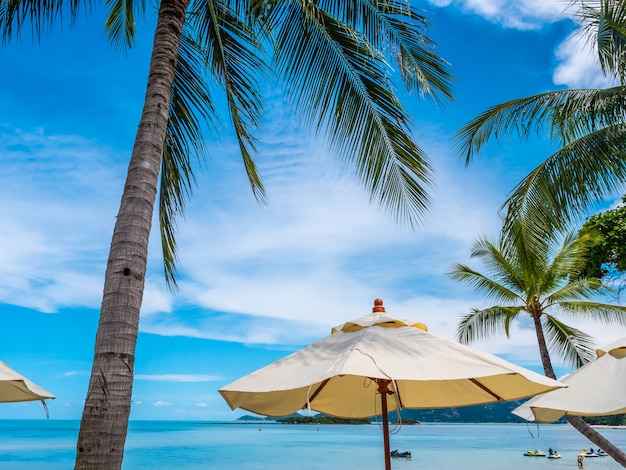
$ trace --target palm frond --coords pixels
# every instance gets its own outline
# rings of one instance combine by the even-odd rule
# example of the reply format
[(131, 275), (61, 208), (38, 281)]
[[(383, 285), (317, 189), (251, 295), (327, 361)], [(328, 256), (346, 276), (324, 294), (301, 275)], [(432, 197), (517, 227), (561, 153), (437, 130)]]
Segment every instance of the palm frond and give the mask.
[(495, 244), (485, 237), (479, 237), (473, 245), (471, 253), (471, 258), (478, 258), (485, 267), (492, 273), (495, 281), (519, 293), (526, 291), (528, 284), (528, 280), (524, 276), (528, 270), (523, 269), (520, 265), (520, 251), (513, 253), (510, 250), (514, 247), (505, 247), (501, 243)]
[(624, 59), (626, 52), (626, 6), (623, 1), (603, 0), (598, 2), (589, 2), (583, 3), (575, 19), (582, 25), (581, 32), (585, 34), (588, 42), (595, 40), (597, 48), (599, 62), (605, 75), (616, 77), (623, 83), (625, 78), (626, 66)]
[(575, 280), (569, 279), (567, 283), (562, 285), (561, 287), (549, 293), (547, 301), (550, 305), (557, 304), (569, 300), (576, 300), (581, 301), (590, 299), (597, 296), (606, 295), (613, 292), (609, 287), (603, 285), (599, 279), (593, 278), (584, 278)]
[(384, 59), (362, 34), (308, 2), (306, 9), (298, 2), (285, 2), (276, 7), (281, 26), (274, 43), (276, 64), (286, 83), (288, 95), (306, 122), (312, 124), (339, 156), (356, 165), (357, 177), (369, 193), (372, 200), (376, 200), (398, 220), (412, 225), (424, 216), (431, 202), (425, 187), (431, 185), (431, 168), (426, 156), (409, 134), (408, 127), (411, 118), (393, 92)]
[(204, 54), (200, 47), (189, 35), (189, 29), (184, 27), (179, 48), (179, 56), (171, 96), (169, 118), (164, 145), (161, 173), (159, 197), (159, 221), (166, 282), (170, 290), (176, 290), (176, 273), (177, 247), (175, 237), (177, 218), (184, 213), (185, 201), (191, 194), (195, 183), (192, 160), (197, 160), (201, 162), (206, 150), (203, 133), (203, 125), (210, 125), (217, 117), (204, 75)]
[(560, 309), (571, 316), (578, 318), (582, 316), (604, 324), (613, 325), (626, 326), (626, 306), (614, 305), (590, 301), (562, 301), (558, 303)]
[(488, 339), (494, 335), (505, 333), (508, 338), (509, 334), (510, 322), (525, 308), (521, 307), (510, 307), (494, 306), (489, 308), (480, 310), (474, 308), (470, 314), (462, 316), (457, 326), (456, 335), (457, 340), (463, 344), (469, 344), (479, 341)]
[[(559, 284), (568, 283), (572, 283), (572, 279), (577, 278), (581, 270), (586, 264), (586, 254), (588, 249), (601, 241), (601, 234), (596, 231), (578, 231), (565, 234), (562, 244), (556, 249), (551, 261), (544, 266), (542, 279), (543, 283), (540, 287), (541, 291), (546, 293), (554, 290)], [(592, 278), (587, 280), (579, 280), (578, 284), (590, 287), (593, 292), (596, 292), (601, 286), (597, 279)]]
[(606, 127), (613, 126), (623, 123), (626, 117), (626, 89), (623, 85), (604, 89), (595, 89), (573, 90), (562, 104), (554, 108), (550, 123), (552, 139), (560, 145), (564, 145), (584, 135)]
[(254, 158), (256, 151), (254, 132), (260, 127), (263, 111), (263, 102), (259, 82), (267, 74), (267, 67), (263, 60), (262, 46), (250, 25), (238, 16), (238, 12), (232, 9), (227, 0), (218, 0), (209, 2), (197, 0), (191, 7), (190, 21), (199, 32), (199, 41), (207, 54), (206, 61), (225, 93), (231, 120), (235, 131), (247, 176), (254, 196), (259, 203), (266, 203), (265, 190), (258, 172)]
[(52, 1), (30, 0), (0, 0), (0, 35), (4, 43), (8, 42), (12, 37), (18, 37), (23, 26), (28, 25), (34, 39), (39, 40), (41, 36), (49, 32), (55, 21), (62, 19), (64, 14), (69, 14), (73, 24), (82, 6), (89, 11), (94, 3), (94, 0), (56, 0)]
[(120, 48), (126, 47), (129, 48), (133, 46), (135, 42), (135, 32), (136, 18), (140, 18), (145, 11), (146, 5), (145, 0), (106, 0), (106, 6), (109, 12), (105, 25), (105, 33), (108, 41)]
[(490, 278), (474, 270), (468, 266), (461, 264), (455, 264), (448, 274), (452, 279), (469, 285), (475, 290), (483, 294), (488, 298), (497, 302), (515, 302), (524, 301), (519, 294), (496, 280)]
[(408, 92), (417, 92), (424, 96), (432, 97), (440, 106), (444, 104), (444, 100), (452, 100), (451, 83), (452, 77), (448, 70), (449, 64), (435, 53), (435, 43), (425, 34), (430, 25), (430, 21), (425, 11), (412, 6), (406, 2), (390, 0), (359, 0), (352, 2), (332, 0), (322, 0), (318, 2), (320, 8), (355, 30), (360, 30), (368, 42), (396, 62)]
[(554, 317), (545, 313), (542, 316), (542, 324), (548, 347), (551, 352), (561, 358), (565, 364), (576, 367), (580, 367), (591, 360), (595, 357), (595, 348), (592, 337), (577, 329), (567, 325)]
[(497, 141), (505, 139), (514, 133), (521, 139), (526, 140), (532, 135), (540, 135), (548, 131), (558, 146), (564, 145), (584, 135), (609, 126), (614, 126), (624, 122), (626, 110), (626, 94), (621, 86), (607, 89), (582, 89), (553, 91), (513, 100), (491, 107), (466, 124), (456, 133), (455, 140), (459, 156), (468, 165), (475, 155), (492, 137)]
[(389, 35), (395, 42), (395, 60), (399, 67), (405, 85), (410, 92), (418, 92), (423, 96), (432, 97), (439, 106), (445, 105), (447, 101), (453, 100), (451, 85), (453, 77), (448, 70), (450, 64), (439, 57), (435, 50), (435, 46), (417, 26), (421, 23), (408, 22), (399, 17), (393, 17), (386, 14), (387, 26), (386, 31), (389, 31)]
[(525, 236), (530, 243), (535, 243), (538, 247), (545, 246), (545, 241), (567, 228), (570, 223), (581, 218), (598, 199), (609, 196), (622, 189), (626, 178), (626, 124), (618, 124), (586, 135), (565, 146), (550, 156), (517, 185), (501, 209), (505, 214), (504, 231), (510, 233), (515, 219), (524, 219), (527, 230)]

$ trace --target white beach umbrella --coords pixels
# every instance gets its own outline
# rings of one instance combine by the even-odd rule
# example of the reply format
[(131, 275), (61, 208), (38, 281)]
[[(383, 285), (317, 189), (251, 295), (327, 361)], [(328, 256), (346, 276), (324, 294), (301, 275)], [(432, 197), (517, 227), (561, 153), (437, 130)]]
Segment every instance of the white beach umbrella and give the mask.
[(47, 414), (47, 407), (44, 401), (46, 399), (54, 399), (56, 396), (29, 380), (12, 369), (4, 362), (0, 361), (0, 403), (34, 401), (39, 400), (41, 401)]
[(565, 415), (578, 416), (600, 416), (626, 413), (626, 338), (622, 338), (597, 350), (597, 359), (585, 365), (569, 375), (561, 379), (568, 387), (550, 392), (538, 397), (533, 398), (514, 410), (513, 413), (529, 421), (548, 423), (554, 422)]
[(390, 460), (387, 411), (408, 408), (446, 408), (513, 400), (532, 396), (564, 386), (558, 382), (488, 354), (426, 332), (426, 325), (386, 314), (381, 300), (377, 299), (372, 313), (334, 328), (331, 335), (226, 386), (218, 390), (232, 409), (240, 408), (262, 415), (277, 417), (286, 416), (302, 409), (306, 409), (341, 418), (364, 418), (382, 415), (385, 452), (385, 468), (390, 469)]

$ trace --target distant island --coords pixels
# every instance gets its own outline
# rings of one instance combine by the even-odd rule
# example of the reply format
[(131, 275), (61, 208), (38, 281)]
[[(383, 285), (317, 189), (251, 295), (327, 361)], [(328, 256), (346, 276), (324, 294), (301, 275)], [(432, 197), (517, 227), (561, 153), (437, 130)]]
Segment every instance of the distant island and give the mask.
[(277, 419), (277, 422), (289, 424), (349, 424), (356, 425), (371, 424), (371, 419), (343, 419), (319, 414), (314, 416), (294, 416)]
[[(455, 408), (433, 409), (406, 409), (401, 412), (401, 419), (403, 424), (435, 423), (525, 423), (526, 421), (511, 412), (525, 401), (519, 399), (518, 401), (502, 402), (486, 405), (481, 405)], [(341, 419), (319, 414), (310, 417), (295, 413), (291, 415), (279, 418), (271, 418), (247, 415), (241, 417), (236, 421), (261, 422), (272, 422), (286, 424), (368, 424), (379, 421), (381, 417), (369, 419)], [(584, 417), (585, 421), (593, 425), (626, 426), (626, 414), (619, 415), (596, 417)], [(391, 423), (397, 422), (397, 416), (396, 412), (390, 412), (389, 417)], [(563, 418), (557, 423), (566, 423), (565, 419)]]
[[(272, 422), (286, 424), (346, 424), (357, 425), (372, 424), (376, 419), (349, 419), (333, 417), (321, 414), (317, 414), (313, 416), (305, 416), (297, 413), (286, 417), (278, 418), (261, 417), (249, 415), (242, 416), (236, 420), (258, 423), (259, 422)], [(418, 424), (417, 421), (409, 419), (405, 421), (403, 418), (403, 424)], [(394, 424), (395, 422), (395, 415), (394, 418), (390, 418)]]
[[(417, 424), (421, 422), (436, 423), (522, 423), (526, 421), (510, 412), (524, 401), (513, 401), (490, 404), (456, 408), (434, 409), (406, 409), (401, 412), (401, 419), (403, 424)], [(270, 418), (248, 415), (240, 417), (237, 421), (245, 421), (256, 422), (265, 421), (289, 424), (295, 423), (300, 424), (304, 423), (323, 424), (368, 424), (380, 420), (380, 418), (351, 420), (331, 417), (321, 414), (317, 414), (311, 417), (296, 413), (291, 415), (279, 418)], [(396, 412), (390, 412), (389, 417), (391, 423), (397, 422), (397, 416)]]

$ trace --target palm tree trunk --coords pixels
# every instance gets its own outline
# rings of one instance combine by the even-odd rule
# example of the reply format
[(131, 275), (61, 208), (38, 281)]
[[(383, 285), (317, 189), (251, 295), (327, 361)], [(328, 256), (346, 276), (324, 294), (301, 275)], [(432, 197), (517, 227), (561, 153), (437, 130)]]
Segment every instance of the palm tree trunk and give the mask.
[(541, 322), (540, 318), (542, 313), (537, 314), (533, 314), (532, 316), (534, 323), (539, 349), (541, 359), (544, 370), (546, 376), (556, 380), (556, 378), (551, 361)]
[(143, 296), (147, 259), (148, 243), (155, 201), (172, 88), (180, 38), (189, 0), (161, 0), (144, 105), (131, 157), (125, 186), (114, 230), (106, 272), (100, 317), (96, 338), (93, 366), (79, 431), (75, 469), (121, 469), (130, 412), (136, 343), (138, 334), (139, 314)]
[[(598, 447), (602, 449), (617, 462), (621, 465), (626, 468), (626, 454), (593, 428), (581, 418), (576, 416), (565, 416), (568, 422), (583, 435)], [(556, 379), (556, 377), (551, 362), (540, 319), (540, 315), (533, 315), (534, 324), (544, 371), (546, 376)]]
[(567, 421), (582, 434), (595, 444), (598, 448), (602, 449), (617, 462), (621, 465), (626, 468), (626, 454), (593, 428), (581, 418), (577, 416), (566, 416)]

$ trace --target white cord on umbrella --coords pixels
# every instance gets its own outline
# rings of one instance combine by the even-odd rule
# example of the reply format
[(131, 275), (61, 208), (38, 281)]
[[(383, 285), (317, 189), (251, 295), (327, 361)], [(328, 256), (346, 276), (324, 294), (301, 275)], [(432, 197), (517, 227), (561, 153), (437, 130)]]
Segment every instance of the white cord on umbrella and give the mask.
[(391, 434), (395, 434), (399, 432), (402, 426), (402, 420), (401, 411), (402, 409), (401, 404), (398, 399), (399, 394), (398, 390), (397, 383), (395, 379), (391, 379), (395, 393), (396, 403), (397, 423), (395, 427), (388, 432)]
[[(399, 396), (398, 388), (396, 380), (385, 373), (377, 363), (376, 359), (372, 355), (368, 354), (357, 348), (355, 350), (359, 352), (369, 358), (373, 362), (376, 367), (393, 385), (394, 392), (396, 403), (396, 410), (398, 418), (395, 426), (393, 429), (389, 430), (389, 434), (395, 434), (399, 432), (402, 426), (402, 419), (401, 414), (402, 406), (398, 398)], [(375, 394), (374, 397), (374, 410), (376, 413), (376, 408), (378, 401)], [(382, 423), (377, 421), (378, 426), (382, 428)], [(369, 378), (363, 380), (369, 380), (373, 383), (373, 380)]]

